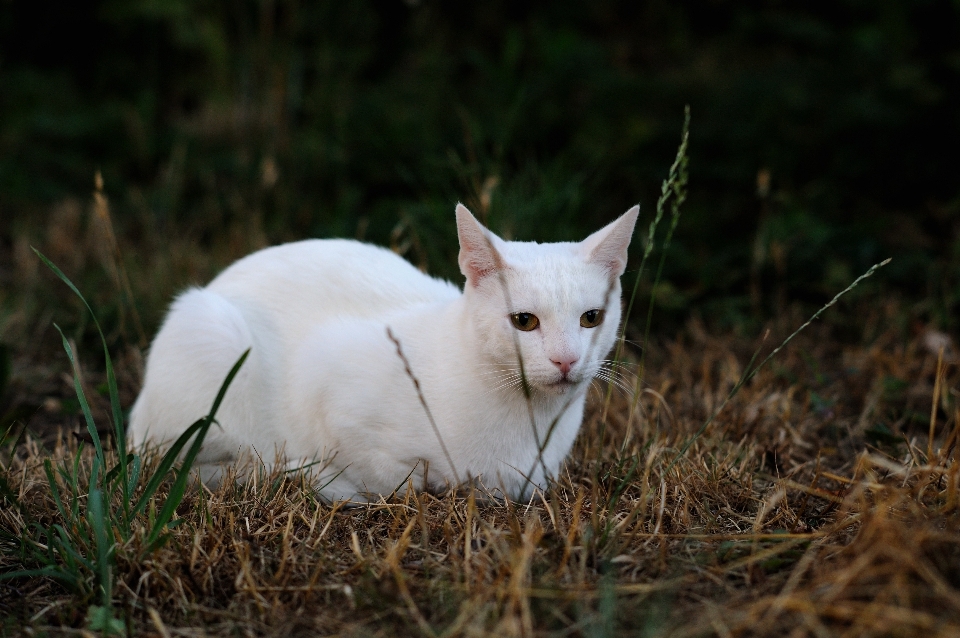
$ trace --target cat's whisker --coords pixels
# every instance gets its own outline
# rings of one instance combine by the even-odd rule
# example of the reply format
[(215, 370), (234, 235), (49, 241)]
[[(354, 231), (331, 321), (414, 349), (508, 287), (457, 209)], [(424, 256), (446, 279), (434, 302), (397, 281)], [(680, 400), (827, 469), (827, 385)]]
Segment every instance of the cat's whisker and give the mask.
[(510, 371), (506, 371), (502, 372), (492, 372), (478, 375), (486, 381), (493, 381), (514, 376), (519, 376), (515, 373)]
[(513, 387), (517, 382), (513, 381), (508, 381), (489, 388), (480, 395), (482, 396), (486, 396), (495, 392), (509, 388)]
[(497, 383), (497, 382), (509, 379), (520, 379), (521, 375), (519, 371), (507, 370), (503, 370), (499, 371), (491, 371), (479, 373), (479, 377), (485, 382)]
[(621, 385), (613, 382), (608, 382), (614, 387), (625, 397), (629, 398), (631, 396), (631, 392), (625, 388)]
[(639, 375), (635, 371), (618, 366), (606, 365), (601, 365), (596, 369), (600, 370), (604, 370), (624, 377), (628, 376), (631, 378), (635, 378)]
[(507, 373), (514, 373), (519, 374), (519, 369), (497, 369), (495, 370), (488, 370), (479, 372), (480, 375), (487, 375)]
[(518, 378), (512, 377), (511, 378), (502, 380), (500, 383), (493, 388), (495, 390), (519, 384), (522, 381)]
[(496, 392), (506, 390), (519, 389), (522, 385), (521, 383), (517, 382), (512, 384), (507, 384), (490, 389), (484, 392), (478, 396), (485, 397)]
[(620, 381), (622, 377), (608, 370), (598, 370), (594, 376), (598, 378), (610, 380), (615, 380)]
[(489, 389), (480, 396), (486, 396), (492, 393), (500, 390), (516, 388), (522, 387), (522, 377), (518, 374), (510, 374), (512, 375), (493, 380), (494, 386)]
[(480, 372), (477, 376), (485, 381), (495, 381), (498, 379), (503, 379), (513, 377), (519, 378), (521, 376), (519, 372), (520, 371), (505, 370), (501, 371)]
[(596, 362), (602, 364), (607, 364), (617, 366), (629, 366), (638, 367), (641, 365), (638, 363), (623, 360), (609, 359), (601, 359)]
[(600, 368), (598, 372), (627, 381), (633, 381), (639, 378), (637, 374), (629, 370), (625, 370), (617, 368)]
[(589, 386), (589, 390), (595, 392), (598, 399), (602, 399), (604, 395), (603, 389), (599, 380), (595, 378), (591, 380)]
[(604, 367), (625, 368), (635, 368), (639, 367), (639, 364), (634, 363), (626, 361), (606, 360), (598, 360), (597, 364)]
[(639, 376), (630, 370), (625, 370), (614, 367), (600, 366), (594, 370), (593, 376), (604, 375), (614, 377), (626, 383), (634, 384)]
[(619, 378), (601, 371), (597, 374), (595, 378), (600, 379), (619, 388), (628, 397), (633, 395), (633, 389), (627, 385), (624, 381)]
[(623, 381), (633, 383), (638, 379), (638, 376), (632, 373), (624, 371), (605, 369), (600, 369), (595, 374), (601, 374), (614, 377)]
[(618, 381), (631, 388), (636, 386), (639, 376), (630, 371), (606, 368), (602, 368), (595, 373), (595, 376), (601, 376), (609, 377)]

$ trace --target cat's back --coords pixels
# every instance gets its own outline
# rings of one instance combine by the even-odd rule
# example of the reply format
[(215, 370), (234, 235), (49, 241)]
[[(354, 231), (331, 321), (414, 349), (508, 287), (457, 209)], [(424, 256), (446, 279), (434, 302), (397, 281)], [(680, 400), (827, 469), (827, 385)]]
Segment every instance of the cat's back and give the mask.
[(313, 239), (284, 244), (264, 249), (238, 260), (214, 279), (206, 288), (255, 313), (280, 314), (288, 320), (301, 318), (313, 324), (332, 316), (376, 317), (413, 305), (453, 299), (460, 295), (459, 289), (451, 283), (428, 276), (394, 253), (384, 248), (352, 240), (336, 239)]

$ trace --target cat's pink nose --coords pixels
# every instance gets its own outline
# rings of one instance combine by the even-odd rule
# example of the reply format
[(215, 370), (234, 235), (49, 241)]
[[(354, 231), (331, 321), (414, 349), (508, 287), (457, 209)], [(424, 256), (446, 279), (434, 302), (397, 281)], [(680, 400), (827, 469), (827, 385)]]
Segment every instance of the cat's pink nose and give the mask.
[(551, 359), (552, 363), (557, 367), (565, 377), (569, 373), (573, 366), (579, 359), (575, 357), (560, 357), (556, 359)]

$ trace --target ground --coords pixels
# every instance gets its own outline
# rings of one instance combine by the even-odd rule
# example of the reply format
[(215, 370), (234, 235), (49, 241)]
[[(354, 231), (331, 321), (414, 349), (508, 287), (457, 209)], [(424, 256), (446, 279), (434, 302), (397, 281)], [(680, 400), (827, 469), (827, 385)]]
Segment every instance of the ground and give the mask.
[[(377, 504), (347, 509), (320, 504), (296, 475), (259, 476), (245, 484), (226, 482), (214, 492), (188, 487), (165, 545), (149, 548), (148, 529), (173, 481), (160, 485), (156, 503), (134, 520), (128, 534), (112, 527), (111, 608), (116, 630), (138, 635), (522, 635), (763, 636), (960, 635), (960, 466), (957, 461), (957, 365), (950, 337), (902, 319), (903, 309), (892, 302), (866, 309), (843, 307), (813, 324), (732, 395), (757, 347), (762, 357), (805, 320), (799, 311), (785, 311), (761, 339), (712, 330), (695, 317), (673, 335), (653, 336), (643, 359), (633, 345), (623, 377), (639, 394), (596, 384), (581, 435), (556, 484), (527, 503), (488, 502), (463, 494), (425, 494), (402, 488)], [(61, 493), (68, 494), (71, 463), (79, 457), (76, 504), (90, 508), (87, 482), (95, 453), (88, 443), (77, 457), (78, 441), (90, 438), (70, 398), (74, 376), (65, 373), (40, 385), (30, 431), (16, 448), (6, 444), (1, 471), (12, 492), (0, 515), (3, 533), (0, 574), (47, 564), (24, 553), (22, 536), (63, 521), (44, 470), (45, 459), (69, 468), (56, 479)], [(103, 606), (96, 560), (90, 570), (78, 566), (80, 584), (36, 576), (0, 581), (0, 611), (4, 635), (70, 634), (97, 625), (91, 614)], [(81, 353), (95, 420), (104, 425), (109, 402), (96, 389), (102, 379), (93, 351)], [(125, 406), (136, 392), (138, 356), (120, 353), (116, 364)], [(74, 546), (96, 557), (95, 532)], [(146, 459), (144, 475), (159, 461)]]

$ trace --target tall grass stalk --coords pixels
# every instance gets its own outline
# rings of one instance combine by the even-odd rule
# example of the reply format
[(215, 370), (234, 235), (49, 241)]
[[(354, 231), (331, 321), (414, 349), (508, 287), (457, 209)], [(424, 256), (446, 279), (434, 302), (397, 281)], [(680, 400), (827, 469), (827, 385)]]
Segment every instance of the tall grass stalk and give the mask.
[[(393, 333), (391, 329), (387, 327), (386, 332), (389, 339), (395, 345), (397, 354), (403, 363), (406, 375), (412, 380), (420, 402), (424, 410), (443, 453), (453, 473), (457, 486), (461, 486), (461, 480), (451, 455), (444, 441), (423, 394), (419, 381), (413, 373), (409, 361), (403, 352), (400, 342)], [(424, 470), (424, 483), (423, 488), (427, 489), (426, 481), (427, 475), (427, 467)]]
[(681, 448), (673, 459), (664, 470), (664, 474), (668, 473), (684, 455), (693, 444), (714, 421), (726, 406), (755, 375), (781, 351), (791, 341), (824, 313), (828, 309), (837, 303), (842, 297), (856, 288), (860, 283), (873, 275), (876, 271), (890, 263), (892, 259), (888, 258), (883, 261), (873, 265), (844, 289), (838, 293), (776, 347), (757, 366), (753, 365), (760, 351), (759, 347), (755, 352), (743, 373), (721, 404), (713, 412), (697, 431)]
[[(114, 262), (114, 279), (118, 290), (126, 299), (138, 338), (140, 348), (147, 348), (148, 340), (135, 301), (130, 281), (113, 224), (109, 201), (104, 191), (104, 184), (101, 172), (97, 170), (94, 177), (95, 189), (93, 195), (93, 209), (101, 224), (111, 251)], [(121, 313), (121, 331), (123, 316)]]
[[(654, 288), (659, 282), (665, 261), (666, 252), (679, 221), (681, 206), (686, 198), (686, 188), (688, 180), (687, 159), (690, 119), (690, 109), (688, 105), (685, 109), (684, 123), (677, 155), (663, 184), (656, 208), (656, 214), (648, 229), (648, 237), (626, 311), (621, 321), (621, 331), (616, 348), (613, 366), (618, 367), (622, 358), (625, 340), (625, 327), (633, 306), (646, 263), (654, 248), (657, 229), (669, 202), (671, 206), (671, 223), (664, 241), (663, 252), (658, 268)], [(542, 440), (536, 423), (530, 387), (527, 379), (518, 337), (514, 334), (514, 346), (519, 367), (521, 386), (526, 402), (534, 440), (538, 453), (533, 465), (524, 477), (530, 483), (535, 467), (539, 462), (546, 479), (547, 471), (543, 458), (543, 454), (560, 419), (572, 403), (569, 399), (548, 426)], [(598, 471), (607, 414), (612, 393), (613, 382), (607, 388), (603, 413), (600, 424), (597, 464)], [(509, 289), (501, 268), (497, 272), (508, 310), (512, 309)], [(655, 299), (655, 291), (651, 296), (644, 341), (648, 338)], [(611, 282), (604, 299), (604, 308), (608, 303), (615, 282)], [(488, 249), (497, 257), (497, 253), (491, 241), (487, 238)], [(596, 339), (595, 334), (588, 349), (588, 354), (594, 348)]]
[[(661, 192), (656, 205), (654, 218), (648, 228), (647, 239), (627, 305), (621, 322), (620, 335), (617, 341), (612, 364), (614, 371), (622, 365), (626, 340), (626, 330), (647, 262), (656, 246), (656, 237), (659, 226), (669, 205), (671, 216), (671, 221), (663, 240), (660, 259), (652, 287), (642, 345), (641, 359), (634, 383), (634, 391), (628, 421), (631, 421), (639, 399), (643, 376), (647, 341), (649, 337), (656, 297), (656, 289), (661, 278), (670, 242), (679, 222), (681, 207), (685, 200), (688, 181), (688, 155), (690, 120), (690, 105), (685, 107), (681, 140), (674, 160), (661, 186)], [(619, 458), (614, 460), (615, 469), (604, 473), (602, 460), (604, 440), (614, 384), (610, 382), (607, 386), (600, 418), (595, 459), (593, 489), (595, 502), (599, 501), (599, 486), (604, 475), (611, 478), (618, 477), (617, 484), (611, 491), (604, 504), (609, 512), (617, 508), (620, 499), (635, 477), (641, 461), (640, 456), (624, 457), (625, 440), (619, 451)], [(598, 510), (594, 509), (592, 515), (592, 527), (591, 544), (593, 553), (606, 542), (616, 522), (609, 519), (602, 525)], [(636, 507), (631, 514), (629, 525), (640, 510)]]
[[(613, 361), (613, 367), (621, 366), (626, 340), (626, 330), (646, 264), (655, 247), (657, 230), (669, 203), (671, 212), (671, 223), (664, 238), (659, 265), (652, 286), (642, 344), (641, 359), (634, 384), (635, 394), (633, 402), (634, 407), (639, 399), (643, 376), (646, 351), (656, 298), (656, 290), (661, 278), (667, 252), (674, 232), (679, 222), (681, 207), (686, 199), (688, 179), (688, 151), (691, 114), (689, 104), (684, 110), (684, 120), (681, 136), (681, 141), (674, 160), (661, 186), (661, 193), (656, 204), (655, 215), (648, 228), (647, 239), (625, 312), (621, 322), (621, 332), (617, 343)], [(600, 443), (597, 451), (602, 450), (602, 442), (612, 394), (612, 385), (608, 385), (601, 420)]]

